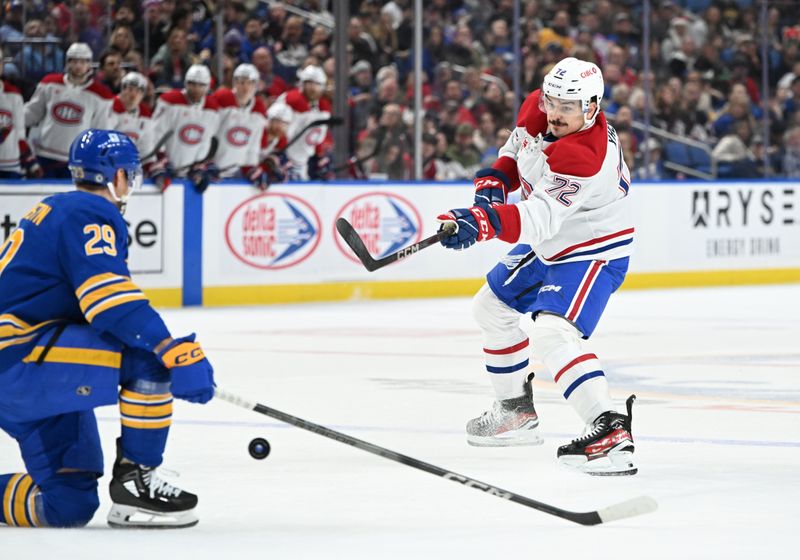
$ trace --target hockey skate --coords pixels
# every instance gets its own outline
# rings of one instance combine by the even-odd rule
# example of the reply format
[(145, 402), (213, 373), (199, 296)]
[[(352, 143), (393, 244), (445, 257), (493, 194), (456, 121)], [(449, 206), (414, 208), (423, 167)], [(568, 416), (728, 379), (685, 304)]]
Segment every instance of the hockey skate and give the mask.
[(633, 461), (634, 444), (631, 430), (632, 410), (635, 395), (631, 395), (626, 402), (627, 416), (611, 411), (605, 412), (596, 418), (592, 424), (587, 427), (583, 435), (558, 449), (557, 454), (559, 462), (566, 467), (592, 475), (605, 476), (635, 475), (638, 470)]
[(198, 501), (197, 496), (169, 484), (160, 478), (155, 467), (148, 467), (122, 460), (118, 439), (117, 457), (113, 470), (113, 476), (109, 489), (113, 504), (108, 516), (108, 525), (117, 528), (151, 528), (158, 529), (191, 527), (199, 522), (194, 510)]
[(467, 441), (470, 445), (486, 447), (526, 446), (543, 444), (543, 440), (538, 431), (539, 419), (534, 407), (531, 383), (533, 374), (525, 382), (525, 394), (519, 397), (495, 401), (491, 410), (485, 412), (479, 417), (469, 420), (466, 426)]

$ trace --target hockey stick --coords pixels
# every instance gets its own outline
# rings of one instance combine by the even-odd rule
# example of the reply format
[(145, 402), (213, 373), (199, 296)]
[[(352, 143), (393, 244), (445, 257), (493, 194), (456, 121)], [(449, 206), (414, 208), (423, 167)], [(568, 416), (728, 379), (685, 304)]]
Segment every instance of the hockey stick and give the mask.
[(657, 509), (657, 502), (648, 496), (641, 496), (599, 510), (587, 512), (571, 512), (494, 486), (390, 450), (314, 423), (291, 415), (216, 388), (215, 397), (239, 407), (245, 408), (328, 438), (405, 465), (482, 491), (494, 496), (517, 503), (548, 514), (583, 525), (594, 525), (649, 513)]
[(305, 132), (314, 127), (323, 125), (333, 127), (338, 126), (344, 123), (343, 117), (333, 116), (328, 118), (315, 120), (310, 122), (290, 139), (282, 150), (284, 152), (300, 138)]
[(377, 260), (372, 257), (358, 233), (346, 219), (339, 217), (336, 222), (336, 228), (342, 238), (351, 249), (368, 271), (372, 272), (392, 263), (403, 259), (423, 249), (439, 242), (445, 237), (451, 235), (455, 225), (451, 223), (443, 225), (444, 229), (431, 236)]
[(140, 161), (144, 162), (144, 161), (157, 154), (158, 152), (171, 137), (174, 133), (174, 130), (168, 130), (162, 137), (151, 151), (147, 155), (140, 157)]

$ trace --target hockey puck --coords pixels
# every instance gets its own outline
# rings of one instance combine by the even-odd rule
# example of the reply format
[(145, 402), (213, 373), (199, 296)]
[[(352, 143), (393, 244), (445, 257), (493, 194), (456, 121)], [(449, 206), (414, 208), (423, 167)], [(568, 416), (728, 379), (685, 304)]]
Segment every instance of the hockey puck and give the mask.
[(250, 454), (254, 459), (261, 460), (265, 459), (270, 453), (271, 449), (270, 443), (266, 439), (258, 437), (260, 438), (254, 438), (250, 443), (248, 449)]

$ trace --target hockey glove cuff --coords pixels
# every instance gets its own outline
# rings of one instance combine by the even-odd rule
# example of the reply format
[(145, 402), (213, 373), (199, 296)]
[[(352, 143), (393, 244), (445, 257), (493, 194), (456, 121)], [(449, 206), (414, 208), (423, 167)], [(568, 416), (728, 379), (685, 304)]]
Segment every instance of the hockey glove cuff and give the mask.
[(200, 345), (195, 342), (195, 333), (188, 336), (173, 340), (158, 353), (158, 358), (166, 368), (170, 370), (172, 381), (171, 393), (176, 397), (190, 402), (204, 404), (213, 398), (215, 386), (212, 367), (206, 358)]
[(497, 237), (502, 230), (500, 218), (492, 206), (485, 205), (461, 209), (455, 209), (438, 216), (437, 220), (442, 224), (442, 231), (448, 222), (455, 224), (456, 228), (453, 233), (445, 237), (440, 241), (443, 246), (450, 249), (461, 250), (469, 247), (478, 241), (485, 241)]
[(505, 204), (510, 187), (511, 182), (507, 175), (502, 171), (492, 168), (486, 168), (478, 171), (473, 181), (475, 188), (474, 204), (479, 205), (488, 205)]

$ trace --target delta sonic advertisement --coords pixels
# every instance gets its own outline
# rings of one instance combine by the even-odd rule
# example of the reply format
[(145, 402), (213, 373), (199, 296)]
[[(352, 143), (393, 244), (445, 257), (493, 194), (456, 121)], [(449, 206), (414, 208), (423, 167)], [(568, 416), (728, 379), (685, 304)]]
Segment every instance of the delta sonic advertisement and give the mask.
[(248, 186), (217, 189), (206, 193), (212, 195), (205, 200), (204, 223), (204, 279), (207, 284), (264, 283), (291, 281), (308, 274), (317, 266), (313, 259), (321, 244), (323, 224), (313, 193), (301, 188), (286, 192), (260, 192)]
[[(370, 192), (357, 196), (350, 200), (338, 211), (334, 221), (340, 217), (345, 218), (359, 234), (369, 252), (375, 259), (379, 259), (420, 241), (422, 237), (422, 220), (419, 210), (405, 197), (389, 192)], [(332, 235), (337, 248), (345, 258), (355, 263), (360, 262), (339, 235)]]

